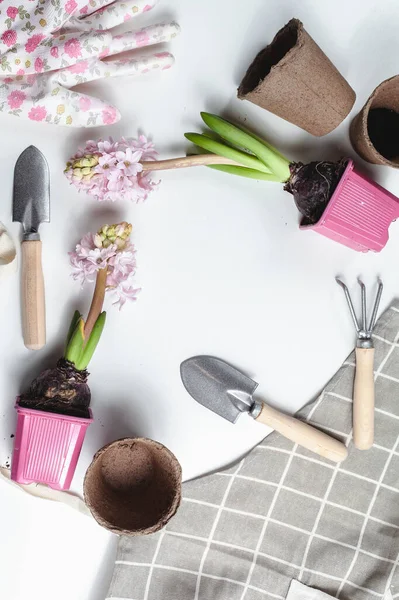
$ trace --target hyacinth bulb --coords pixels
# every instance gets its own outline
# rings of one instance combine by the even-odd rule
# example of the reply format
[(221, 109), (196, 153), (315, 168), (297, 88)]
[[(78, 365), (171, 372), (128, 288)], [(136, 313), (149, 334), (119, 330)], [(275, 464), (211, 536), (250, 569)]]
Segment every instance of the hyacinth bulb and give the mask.
[(45, 370), (33, 380), (28, 390), (20, 396), (19, 405), (23, 407), (72, 416), (86, 418), (90, 416), (89, 408), (91, 399), (91, 393), (87, 381), (89, 375), (87, 368), (97, 346), (104, 328), (107, 313), (101, 312), (89, 337), (86, 339), (84, 335), (84, 322), (80, 314), (77, 310), (74, 315), (69, 329), (64, 357), (59, 359), (55, 368)]
[(56, 367), (52, 369), (47, 369), (34, 379), (26, 393), (21, 394), (19, 404), (22, 407), (79, 417), (88, 418), (91, 395), (90, 389), (87, 383), (88, 373), (86, 370), (81, 371), (77, 370), (74, 364), (62, 358), (57, 363)]

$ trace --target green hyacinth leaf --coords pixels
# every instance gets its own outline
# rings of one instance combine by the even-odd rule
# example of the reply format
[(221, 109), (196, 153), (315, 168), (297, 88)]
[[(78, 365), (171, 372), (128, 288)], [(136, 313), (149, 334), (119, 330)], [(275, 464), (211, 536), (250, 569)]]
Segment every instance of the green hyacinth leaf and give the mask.
[(95, 351), (99, 341), (105, 325), (106, 317), (106, 312), (104, 311), (98, 317), (88, 340), (85, 346), (78, 362), (76, 366), (78, 370), (82, 370), (86, 369)]
[(290, 176), (289, 165), (289, 161), (278, 152), (278, 151), (265, 141), (261, 141), (257, 136), (253, 136), (237, 126), (218, 116), (202, 111), (201, 116), (207, 126), (225, 140), (239, 147), (246, 149), (256, 155), (275, 175), (279, 177), (279, 181), (283, 182), (288, 180)]
[(261, 161), (255, 157), (225, 145), (210, 138), (205, 135), (194, 133), (184, 133), (185, 137), (190, 141), (200, 147), (214, 154), (228, 158), (244, 166), (267, 173), (270, 173), (270, 169)]
[(230, 174), (253, 179), (274, 182), (280, 182), (280, 178), (272, 173), (265, 173), (249, 168), (231, 165), (206, 165), (210, 168)]
[(66, 345), (68, 345), (75, 330), (78, 322), (81, 317), (80, 313), (77, 309), (74, 313), (68, 332), (67, 338), (66, 341)]
[(83, 350), (84, 340), (84, 320), (80, 317), (77, 323), (74, 331), (67, 345), (65, 353), (65, 359), (71, 362), (76, 366), (77, 366)]

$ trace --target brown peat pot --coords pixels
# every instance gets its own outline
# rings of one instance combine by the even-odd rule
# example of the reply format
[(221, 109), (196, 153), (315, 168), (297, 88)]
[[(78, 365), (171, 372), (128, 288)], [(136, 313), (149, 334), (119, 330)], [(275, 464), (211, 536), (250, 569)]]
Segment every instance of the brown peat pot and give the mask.
[(365, 160), (371, 163), (384, 165), (399, 168), (399, 74), (382, 82), (372, 93), (362, 109), (352, 121), (350, 129), (350, 137), (352, 145), (358, 154)]
[(350, 112), (355, 101), (355, 93), (333, 64), (305, 30), (301, 21), (292, 18), (276, 35), (270, 45), (260, 51), (248, 69), (238, 89), (238, 98), (246, 99), (316, 136), (326, 135), (338, 126)]
[(177, 510), (181, 499), (181, 466), (171, 451), (158, 442), (145, 438), (125, 438), (112, 442), (98, 451), (87, 471), (84, 481), (84, 496), (86, 504), (99, 524), (114, 533), (126, 535), (137, 535), (153, 533), (164, 527)]

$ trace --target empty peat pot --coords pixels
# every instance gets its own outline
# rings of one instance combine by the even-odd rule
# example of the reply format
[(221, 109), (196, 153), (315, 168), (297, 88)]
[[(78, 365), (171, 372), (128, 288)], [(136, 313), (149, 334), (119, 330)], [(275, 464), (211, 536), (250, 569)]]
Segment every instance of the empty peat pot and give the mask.
[(291, 19), (276, 35), (270, 45), (260, 51), (248, 69), (238, 89), (238, 98), (250, 101), (316, 136), (322, 136), (332, 131), (344, 120), (352, 108), (356, 98), (355, 93), (333, 64), (305, 30), (302, 23), (297, 19)]
[(126, 535), (136, 535), (153, 533), (162, 528), (176, 512), (181, 500), (181, 466), (171, 451), (158, 442), (145, 438), (124, 438), (113, 442), (105, 446), (97, 452), (85, 475), (84, 484), (84, 499), (92, 514), (99, 524), (114, 533)]
[(399, 168), (399, 74), (382, 82), (373, 92), (362, 109), (351, 123), (350, 132), (351, 143), (358, 154), (365, 160), (371, 163), (384, 165)]

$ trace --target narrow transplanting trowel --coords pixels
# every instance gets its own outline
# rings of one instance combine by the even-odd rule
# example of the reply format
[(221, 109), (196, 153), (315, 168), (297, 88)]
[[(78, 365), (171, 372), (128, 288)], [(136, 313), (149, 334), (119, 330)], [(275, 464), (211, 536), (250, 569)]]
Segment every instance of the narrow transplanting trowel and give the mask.
[(49, 170), (46, 160), (40, 151), (33, 146), (29, 146), (20, 156), (17, 161), (14, 172), (13, 211), (13, 220), (21, 223), (23, 227), (23, 240), (21, 245), (22, 265), (22, 323), (24, 343), (27, 348), (37, 350), (44, 346), (46, 342), (45, 302), (43, 273), (41, 261), (42, 247), (38, 230), (41, 223), (50, 221), (50, 181)]
[(186, 389), (196, 401), (234, 424), (241, 413), (245, 412), (251, 415), (255, 420), (272, 428), (285, 437), (314, 452), (334, 462), (342, 462), (347, 456), (347, 448), (343, 443), (302, 421), (281, 412), (252, 397), (258, 385), (257, 383), (236, 369), (222, 360), (211, 356), (202, 355), (187, 359), (181, 365), (181, 378)]

